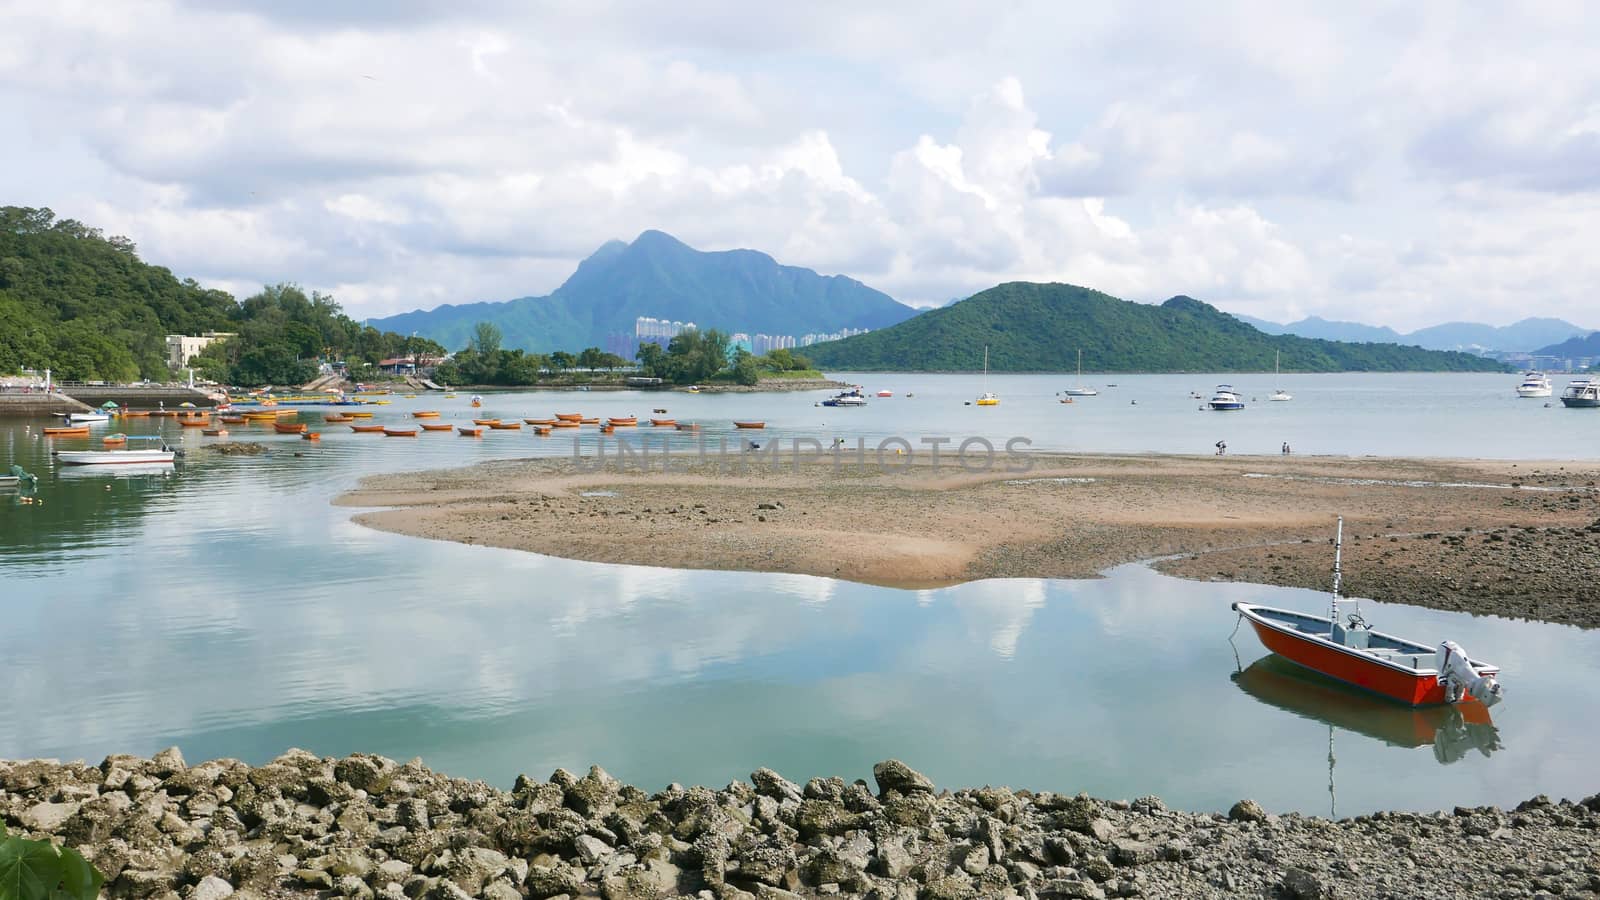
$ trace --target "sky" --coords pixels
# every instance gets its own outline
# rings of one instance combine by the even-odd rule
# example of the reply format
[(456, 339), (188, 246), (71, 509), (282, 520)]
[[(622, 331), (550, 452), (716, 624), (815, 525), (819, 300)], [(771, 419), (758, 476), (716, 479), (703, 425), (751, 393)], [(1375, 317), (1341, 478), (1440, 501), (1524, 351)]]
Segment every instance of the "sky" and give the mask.
[(1284, 322), (1312, 314), (1410, 329), (1457, 319), (1503, 324), (1537, 314), (1600, 328), (1592, 293), (1600, 274), (1600, 21), (1583, 3), (1347, 3), (1249, 2), (1081, 4), (1019, 0), (756, 3), (473, 0), (118, 0), (0, 0), (0, 204), (41, 206), (135, 240), (143, 258), (243, 297), (264, 283), (290, 281), (334, 294), (354, 317), (547, 293), (603, 242), (660, 228), (701, 249), (757, 248), (786, 263), (851, 276), (916, 306), (941, 304), (1007, 280), (1066, 281), (1149, 303), (1185, 293), (1227, 310)]

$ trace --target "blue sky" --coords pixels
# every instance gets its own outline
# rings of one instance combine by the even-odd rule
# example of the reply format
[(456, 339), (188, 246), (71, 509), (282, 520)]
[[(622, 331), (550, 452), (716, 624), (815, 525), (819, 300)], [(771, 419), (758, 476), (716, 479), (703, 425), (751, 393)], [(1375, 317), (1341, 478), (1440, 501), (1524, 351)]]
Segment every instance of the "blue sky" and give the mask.
[(1587, 295), (1600, 277), (1600, 53), (1600, 27), (1583, 4), (1291, 3), (1122, 4), (1108, 10), (1041, 2), (816, 3), (773, 7), (692, 0), (666, 5), (595, 0), (344, 3), (146, 0), (33, 4), (0, 0), (0, 114), (10, 126), (0, 189), (4, 203), (40, 205), (135, 238), (146, 258), (240, 294), (281, 279), (332, 292), (357, 316), (548, 292), (602, 242), (659, 227), (703, 249), (756, 247), (790, 263), (853, 276), (916, 305), (942, 302), (1006, 280), (1063, 280), (1150, 302), (1183, 292), (1235, 311), (1283, 321), (1311, 314), (1411, 328), (1459, 318), (1502, 323), (1545, 314), (1600, 327)]

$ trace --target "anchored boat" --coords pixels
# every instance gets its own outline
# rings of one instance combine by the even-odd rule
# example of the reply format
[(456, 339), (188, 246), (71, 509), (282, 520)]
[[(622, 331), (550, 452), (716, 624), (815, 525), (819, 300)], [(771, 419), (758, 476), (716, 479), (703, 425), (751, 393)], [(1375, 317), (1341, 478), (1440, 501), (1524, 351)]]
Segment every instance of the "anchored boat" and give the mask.
[(1208, 404), (1210, 410), (1223, 411), (1241, 410), (1245, 408), (1245, 404), (1231, 386), (1231, 385), (1218, 385)]
[(1457, 643), (1447, 640), (1434, 647), (1372, 630), (1359, 611), (1359, 600), (1341, 622), (1340, 563), (1342, 548), (1342, 517), (1338, 524), (1330, 617), (1318, 617), (1290, 610), (1237, 602), (1231, 607), (1250, 623), (1264, 646), (1285, 659), (1325, 675), (1415, 707), (1475, 700), (1491, 706), (1502, 698), (1503, 688), (1498, 682), (1499, 667), (1470, 658)]
[(1564, 406), (1571, 408), (1600, 408), (1600, 377), (1590, 377), (1589, 379), (1572, 381), (1562, 394), (1560, 399)]

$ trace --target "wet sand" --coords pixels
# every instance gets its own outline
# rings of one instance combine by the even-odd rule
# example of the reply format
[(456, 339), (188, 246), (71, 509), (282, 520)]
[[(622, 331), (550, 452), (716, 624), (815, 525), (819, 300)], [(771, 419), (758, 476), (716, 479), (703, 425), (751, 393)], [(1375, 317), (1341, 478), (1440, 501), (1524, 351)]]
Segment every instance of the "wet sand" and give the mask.
[(751, 463), (740, 472), (689, 457), (675, 458), (670, 471), (626, 469), (581, 470), (571, 459), (499, 461), (457, 470), (370, 477), (336, 503), (378, 509), (357, 514), (356, 521), (380, 530), (599, 562), (813, 574), (895, 587), (931, 587), (997, 577), (1084, 578), (1120, 563), (1170, 556), (1160, 568), (1185, 577), (1327, 588), (1335, 516), (1346, 517), (1348, 593), (1380, 600), (1600, 627), (1600, 464), (1369, 458), (1030, 454), (1031, 470), (969, 473), (945, 459), (937, 468), (924, 458), (894, 471), (881, 471), (868, 455), (866, 466), (839, 465), (829, 456)]

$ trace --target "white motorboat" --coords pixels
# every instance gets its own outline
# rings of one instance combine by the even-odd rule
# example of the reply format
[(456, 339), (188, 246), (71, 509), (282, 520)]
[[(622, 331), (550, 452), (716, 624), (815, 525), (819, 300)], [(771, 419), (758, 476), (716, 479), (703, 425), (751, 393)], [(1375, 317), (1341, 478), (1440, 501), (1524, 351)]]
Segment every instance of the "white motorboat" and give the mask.
[(1571, 408), (1600, 408), (1600, 377), (1592, 377), (1586, 380), (1576, 380), (1571, 382), (1561, 395), (1560, 399), (1564, 406)]
[(1082, 380), (1082, 352), (1079, 348), (1077, 355), (1077, 364), (1078, 386), (1069, 388), (1061, 392), (1066, 396), (1072, 397), (1083, 396), (1097, 396), (1099, 392), (1093, 388), (1083, 385)]
[(102, 412), (74, 412), (64, 416), (71, 424), (82, 424), (102, 422), (106, 422), (110, 420), (110, 416)]
[(1552, 396), (1553, 392), (1551, 381), (1547, 375), (1538, 371), (1529, 371), (1524, 374), (1522, 381), (1516, 389), (1517, 396), (1524, 398), (1544, 398)]
[(850, 390), (842, 392), (826, 400), (822, 401), (822, 405), (828, 407), (865, 407), (869, 401), (858, 386)]
[(1245, 404), (1231, 386), (1232, 385), (1218, 385), (1208, 404), (1209, 408), (1216, 411), (1224, 411), (1241, 410), (1245, 408)]
[(157, 449), (109, 450), (99, 451), (58, 451), (56, 455), (61, 462), (71, 465), (131, 464), (172, 463), (175, 458), (175, 451), (167, 448)]

